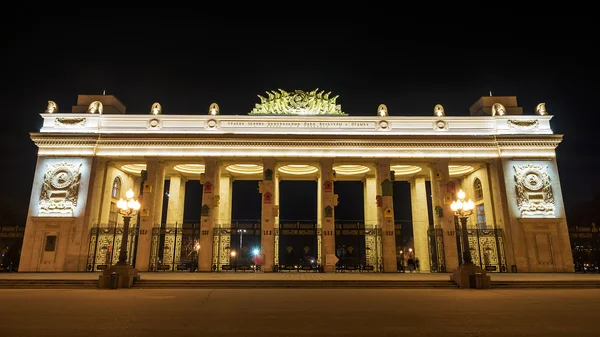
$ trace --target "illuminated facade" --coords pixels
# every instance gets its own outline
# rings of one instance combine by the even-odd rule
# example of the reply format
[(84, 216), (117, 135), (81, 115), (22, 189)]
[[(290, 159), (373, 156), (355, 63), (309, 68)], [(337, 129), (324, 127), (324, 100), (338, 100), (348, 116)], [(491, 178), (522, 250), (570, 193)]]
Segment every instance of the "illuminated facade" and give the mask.
[[(112, 95), (80, 95), (71, 112), (60, 112), (56, 103), (49, 101), (40, 132), (31, 133), (31, 138), (39, 149), (19, 271), (99, 271), (117, 261), (123, 220), (115, 205), (131, 187), (142, 203), (137, 219), (133, 219), (127, 259), (140, 271), (185, 270), (190, 267), (199, 271), (243, 270), (247, 263), (260, 265), (263, 272), (297, 269), (330, 272), (359, 269), (375, 272), (397, 272), (404, 258), (397, 237), (392, 187), (395, 181), (409, 181), (415, 256), (419, 258), (421, 271), (451, 271), (461, 263), (459, 226), (450, 206), (460, 188), (475, 202), (475, 211), (468, 221), (470, 250), (475, 262), (490, 272), (573, 272), (573, 262), (555, 153), (563, 135), (554, 134), (543, 102), (533, 112), (525, 115), (513, 96), (482, 96), (470, 109), (470, 116), (447, 116), (442, 105), (436, 105), (431, 116), (391, 116), (383, 103), (366, 116), (349, 116), (328, 92), (270, 91), (245, 115), (221, 115), (217, 104), (210, 105), (207, 113), (192, 115), (163, 114), (160, 103), (152, 104), (149, 113), (128, 114), (124, 105)], [(316, 181), (317, 217), (314, 224), (280, 224), (280, 182), (284, 180)], [(346, 179), (363, 183), (364, 222), (345, 227), (335, 221), (335, 182)], [(232, 225), (232, 183), (237, 180), (256, 180), (261, 199), (261, 219), (257, 223)], [(196, 227), (187, 227), (183, 220), (186, 181), (197, 180), (202, 185), (201, 216)], [(290, 264), (284, 257), (296, 248), (314, 259)], [(340, 253), (339, 242), (348, 237), (358, 243)], [(290, 237), (295, 235), (310, 242), (294, 248)], [(252, 254), (242, 240), (251, 240), (259, 250)], [(166, 222), (162, 223), (165, 191), (168, 195)], [(342, 254), (358, 257), (341, 264)]]

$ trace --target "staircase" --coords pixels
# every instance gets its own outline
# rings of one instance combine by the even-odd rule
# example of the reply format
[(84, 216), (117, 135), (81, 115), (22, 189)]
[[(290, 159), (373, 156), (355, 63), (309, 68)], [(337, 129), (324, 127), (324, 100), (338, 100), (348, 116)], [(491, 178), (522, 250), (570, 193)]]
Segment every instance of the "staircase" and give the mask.
[(0, 279), (0, 289), (96, 289), (98, 286), (98, 280), (71, 280), (67, 279), (63, 280), (51, 279)]
[(383, 288), (395, 289), (400, 288), (408, 289), (423, 288), (432, 289), (432, 288), (455, 289), (458, 287), (452, 281), (428, 281), (410, 280), (394, 281), (366, 280), (279, 280), (146, 280), (142, 279), (134, 283), (133, 288), (146, 289), (158, 288), (165, 289), (198, 288), (215, 288), (238, 289), (258, 288), (262, 289), (279, 288), (291, 288), (334, 289), (368, 288), (372, 289)]

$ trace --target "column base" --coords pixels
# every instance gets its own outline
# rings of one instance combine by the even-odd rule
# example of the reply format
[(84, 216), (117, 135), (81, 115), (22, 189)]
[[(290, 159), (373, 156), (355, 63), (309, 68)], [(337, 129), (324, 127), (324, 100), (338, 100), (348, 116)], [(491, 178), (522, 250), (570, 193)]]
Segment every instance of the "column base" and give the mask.
[(326, 265), (322, 266), (322, 272), (327, 273), (335, 273), (336, 271), (336, 266), (334, 265)]
[(98, 288), (104, 289), (131, 288), (135, 281), (139, 280), (138, 270), (129, 265), (115, 265), (110, 268), (104, 270), (102, 274), (99, 278)]
[(459, 288), (487, 289), (491, 288), (491, 281), (490, 276), (487, 275), (486, 271), (472, 263), (467, 263), (469, 264), (464, 264), (455, 269), (450, 277), (450, 280), (457, 284)]

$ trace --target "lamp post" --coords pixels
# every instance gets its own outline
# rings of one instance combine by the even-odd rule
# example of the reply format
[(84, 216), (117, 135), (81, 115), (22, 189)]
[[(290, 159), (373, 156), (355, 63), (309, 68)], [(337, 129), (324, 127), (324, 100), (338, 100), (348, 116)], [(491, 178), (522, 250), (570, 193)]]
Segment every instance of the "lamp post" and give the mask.
[(126, 193), (127, 201), (121, 198), (117, 203), (119, 213), (123, 216), (124, 220), (122, 239), (119, 254), (119, 258), (117, 263), (109, 268), (104, 269), (102, 274), (99, 278), (99, 288), (109, 288), (113, 289), (122, 288), (131, 288), (135, 280), (138, 278), (136, 269), (131, 266), (128, 262), (127, 255), (127, 251), (129, 232), (129, 226), (131, 217), (137, 213), (141, 206), (138, 200), (133, 198), (134, 194), (133, 190), (129, 189)]
[(119, 259), (117, 263), (118, 266), (124, 266), (128, 265), (127, 258), (127, 247), (129, 232), (129, 226), (131, 217), (135, 215), (140, 208), (140, 204), (138, 200), (133, 200), (134, 193), (132, 189), (129, 189), (126, 193), (127, 200), (121, 199), (117, 202), (117, 206), (119, 210), (119, 213), (123, 216), (124, 222), (123, 232), (121, 245), (119, 255)]
[(467, 226), (467, 219), (473, 212), (474, 208), (474, 204), (472, 200), (465, 201), (465, 192), (461, 189), (457, 194), (458, 200), (452, 201), (451, 208), (454, 213), (459, 219), (461, 223), (462, 229), (462, 246), (463, 264), (472, 264), (472, 259), (469, 246)]
[(191, 272), (195, 272), (197, 268), (198, 264), (199, 251), (201, 247), (201, 246), (198, 240), (195, 240), (194, 246), (193, 248), (193, 252), (196, 255), (192, 254), (192, 261), (190, 269)]

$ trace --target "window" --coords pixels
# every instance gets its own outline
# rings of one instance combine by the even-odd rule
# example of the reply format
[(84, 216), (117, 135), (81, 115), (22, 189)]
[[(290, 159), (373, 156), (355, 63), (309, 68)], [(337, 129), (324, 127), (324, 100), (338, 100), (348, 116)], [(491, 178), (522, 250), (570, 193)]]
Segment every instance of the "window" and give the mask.
[(484, 204), (482, 203), (477, 205), (476, 206), (477, 223), (478, 227), (483, 229), (487, 228), (486, 221), (485, 211)]
[(113, 182), (112, 189), (112, 195), (111, 193), (112, 198), (120, 198), (121, 184), (121, 178), (117, 176), (114, 180)]
[(45, 253), (46, 252), (53, 252), (56, 250), (56, 246), (57, 236), (55, 235), (48, 235), (47, 237), (46, 235), (46, 240), (44, 248)]
[(476, 178), (474, 182), (473, 189), (474, 187), (474, 197), (475, 201), (482, 200), (483, 198), (483, 193), (481, 181), (477, 178)]

